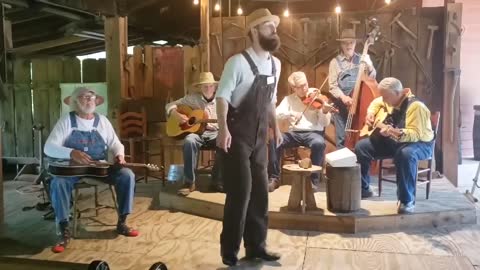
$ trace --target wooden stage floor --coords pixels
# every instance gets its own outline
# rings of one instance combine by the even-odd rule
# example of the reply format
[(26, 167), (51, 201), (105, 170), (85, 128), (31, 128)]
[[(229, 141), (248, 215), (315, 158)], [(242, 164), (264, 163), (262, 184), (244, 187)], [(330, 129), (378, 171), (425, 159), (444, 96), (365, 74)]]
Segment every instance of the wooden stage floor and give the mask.
[[(43, 212), (35, 210), (21, 211), (24, 206), (32, 206), (41, 201), (40, 193), (32, 190), (27, 182), (20, 181), (14, 182), (8, 180), (5, 184), (6, 218), (6, 225), (0, 237), (0, 256), (11, 258), (24, 258), (34, 263), (26, 267), (2, 265), (0, 257), (0, 269), (49, 269), (45, 266), (57, 262), (83, 264), (99, 259), (107, 261), (113, 270), (146, 270), (155, 262), (162, 261), (171, 269), (226, 269), (222, 263), (219, 254), (219, 237), (222, 227), (222, 222), (215, 220), (159, 207), (162, 196), (159, 182), (137, 185), (134, 211), (128, 222), (142, 232), (138, 238), (129, 238), (118, 236), (113, 232), (116, 219), (115, 213), (110, 209), (102, 209), (98, 218), (89, 213), (90, 218), (84, 218), (81, 223), (80, 237), (72, 241), (67, 251), (61, 254), (53, 254), (50, 249), (55, 240), (53, 221), (43, 220)], [(239, 266), (231, 269), (336, 269), (340, 270), (357, 269), (393, 269), (410, 270), (423, 269), (442, 270), (459, 269), (480, 270), (480, 226), (476, 225), (460, 225), (448, 226), (447, 222), (442, 227), (412, 228), (401, 230), (395, 229), (352, 234), (330, 233), (300, 230), (282, 230), (270, 229), (268, 235), (268, 244), (270, 248), (280, 252), (284, 255), (279, 262), (267, 263), (241, 261)], [(452, 204), (461, 197), (450, 199), (440, 204), (442, 209), (453, 210)], [(431, 199), (439, 198), (443, 191), (438, 183), (433, 190)], [(91, 193), (83, 196), (81, 207), (88, 207), (91, 203)], [(101, 192), (101, 202), (111, 203), (109, 192)], [(421, 202), (418, 208), (419, 212), (431, 202), (424, 202), (419, 198)], [(272, 194), (272, 207), (281, 207)], [(370, 202), (388, 203), (375, 198)], [(286, 192), (284, 186), (277, 193)], [(371, 212), (380, 214), (380, 208)], [(240, 257), (245, 254), (241, 248)], [(82, 269), (73, 267), (64, 269)], [(191, 196), (203, 195), (195, 193)]]

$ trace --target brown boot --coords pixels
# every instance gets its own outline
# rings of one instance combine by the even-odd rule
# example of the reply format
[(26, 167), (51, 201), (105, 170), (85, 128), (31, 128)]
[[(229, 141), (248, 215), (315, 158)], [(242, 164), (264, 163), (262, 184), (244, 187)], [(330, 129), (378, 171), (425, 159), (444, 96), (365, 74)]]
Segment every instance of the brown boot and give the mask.
[(280, 186), (280, 184), (279, 179), (275, 178), (272, 177), (271, 179), (270, 177), (268, 187), (269, 192), (272, 192)]
[(177, 192), (177, 195), (182, 196), (188, 196), (189, 194), (195, 190), (195, 183), (191, 183), (185, 182), (181, 189), (180, 188)]

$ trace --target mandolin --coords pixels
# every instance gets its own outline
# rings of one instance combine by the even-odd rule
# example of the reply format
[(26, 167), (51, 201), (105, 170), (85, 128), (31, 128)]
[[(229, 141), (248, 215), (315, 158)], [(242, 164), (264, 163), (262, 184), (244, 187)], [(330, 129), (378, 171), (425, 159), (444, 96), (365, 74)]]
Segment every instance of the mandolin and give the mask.
[(136, 167), (145, 168), (151, 171), (160, 171), (160, 169), (157, 165), (153, 164), (129, 163), (123, 164), (104, 162), (96, 162), (89, 164), (83, 164), (73, 163), (70, 161), (55, 161), (49, 163), (48, 171), (51, 175), (65, 177), (107, 177), (109, 174), (110, 168), (115, 166), (122, 167)]

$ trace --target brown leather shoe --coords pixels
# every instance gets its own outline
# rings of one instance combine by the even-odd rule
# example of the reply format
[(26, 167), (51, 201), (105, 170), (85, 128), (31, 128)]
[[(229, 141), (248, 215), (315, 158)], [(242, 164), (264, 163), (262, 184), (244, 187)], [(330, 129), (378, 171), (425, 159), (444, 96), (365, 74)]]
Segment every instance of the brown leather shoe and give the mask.
[(280, 186), (280, 180), (279, 182), (278, 178), (273, 178), (273, 177), (269, 179), (268, 189), (270, 193), (271, 192), (272, 192)]
[(190, 183), (186, 182), (182, 187), (182, 188), (177, 191), (177, 195), (182, 196), (187, 196), (192, 192), (195, 190), (195, 183)]

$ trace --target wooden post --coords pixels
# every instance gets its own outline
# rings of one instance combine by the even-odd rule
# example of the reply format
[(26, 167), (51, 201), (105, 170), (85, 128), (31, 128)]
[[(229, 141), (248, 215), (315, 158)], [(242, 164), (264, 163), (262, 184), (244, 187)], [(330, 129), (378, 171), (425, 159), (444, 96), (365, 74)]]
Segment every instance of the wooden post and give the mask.
[(4, 187), (3, 170), (3, 166), (2, 137), (3, 130), (0, 126), (0, 232), (2, 232), (4, 223)]
[(116, 123), (115, 118), (115, 111), (121, 106), (121, 99), (127, 97), (127, 85), (124, 64), (126, 59), (128, 42), (127, 23), (127, 17), (120, 17), (117, 16), (113, 17), (105, 17), (105, 36), (106, 58), (106, 72), (107, 82), (108, 104), (108, 116), (112, 123), (112, 124)]
[(459, 146), (459, 136), (460, 92), (459, 86), (460, 82), (460, 59), (462, 16), (462, 3), (452, 3), (448, 0), (445, 0), (445, 14), (444, 27), (445, 31), (444, 48), (444, 70), (443, 93), (443, 117), (442, 140), (443, 162), (443, 174), (451, 181), (454, 186), (458, 186), (458, 170), (459, 158), (458, 154)]
[(201, 0), (200, 5), (201, 33), (200, 43), (201, 55), (201, 64), (200, 71), (205, 72), (210, 71), (210, 6), (209, 4), (210, 0)]

